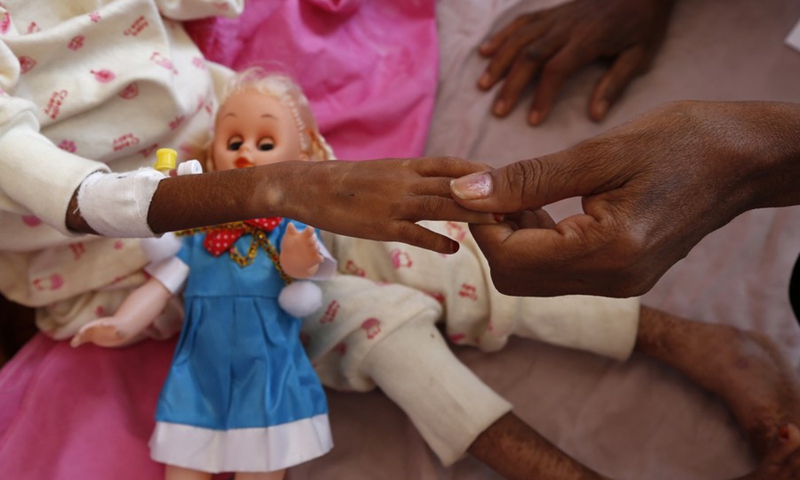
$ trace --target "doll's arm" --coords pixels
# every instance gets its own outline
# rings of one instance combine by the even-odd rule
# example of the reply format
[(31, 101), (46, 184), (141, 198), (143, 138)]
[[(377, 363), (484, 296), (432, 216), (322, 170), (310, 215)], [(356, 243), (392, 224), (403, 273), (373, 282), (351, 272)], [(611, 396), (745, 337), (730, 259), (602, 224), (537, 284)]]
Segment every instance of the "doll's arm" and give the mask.
[(153, 277), (140, 287), (134, 290), (122, 303), (114, 315), (95, 320), (83, 326), (71, 341), (71, 345), (75, 347), (88, 342), (107, 347), (119, 347), (128, 345), (142, 338), (144, 332), (154, 321), (166, 306), (172, 294), (160, 281)]
[(76, 347), (83, 343), (89, 342), (106, 347), (116, 347), (125, 346), (142, 339), (145, 331), (153, 325), (172, 297), (182, 289), (189, 272), (189, 267), (177, 254), (183, 243), (170, 233), (158, 239), (146, 239), (142, 241), (142, 249), (152, 262), (144, 268), (151, 278), (130, 294), (118, 308), (114, 315), (92, 321), (82, 327), (71, 341), (72, 346)]
[(285, 234), (281, 242), (280, 261), (281, 266), (286, 273), (293, 278), (298, 279), (308, 278), (312, 276), (316, 273), (324, 259), (320, 252), (319, 241), (314, 233), (315, 231), (313, 227), (306, 227), (303, 231), (298, 231), (294, 224), (289, 223)]

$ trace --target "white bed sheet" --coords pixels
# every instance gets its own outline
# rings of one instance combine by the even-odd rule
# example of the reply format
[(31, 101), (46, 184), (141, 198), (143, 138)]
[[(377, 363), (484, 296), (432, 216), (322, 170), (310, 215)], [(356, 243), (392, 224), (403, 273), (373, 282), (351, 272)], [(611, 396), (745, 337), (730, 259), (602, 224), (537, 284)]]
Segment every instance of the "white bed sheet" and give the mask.
[[(778, 100), (800, 102), (800, 55), (783, 42), (800, 17), (800, 2), (793, 0), (697, 0), (678, 2), (665, 45), (652, 70), (635, 82), (604, 123), (591, 123), (586, 114), (590, 89), (601, 73), (600, 66), (589, 68), (568, 84), (549, 121), (536, 129), (525, 124), (526, 105), (502, 121), (489, 115), (492, 97), (474, 87), (485, 63), (474, 50), (483, 38), (524, 11), (557, 4), (553, 1), (485, 0), (439, 0), (438, 7), (441, 60), (438, 100), (426, 153), (462, 156), (500, 166), (515, 160), (557, 151), (667, 101), (682, 99), (717, 100)], [(618, 479), (674, 479), (693, 480), (736, 477), (750, 470), (754, 464), (747, 444), (721, 402), (702, 391), (670, 369), (636, 354), (626, 364), (516, 338), (501, 352), (488, 354), (469, 348), (457, 348), (457, 355), (491, 386), (514, 404), (516, 413), (564, 450), (600, 472)], [(644, 299), (644, 303), (690, 318), (763, 331), (777, 340), (796, 368), (800, 363), (800, 330), (791, 310), (787, 293), (790, 270), (800, 251), (800, 207), (751, 211), (704, 239), (686, 258), (673, 267)], [(333, 479), (491, 479), (500, 477), (470, 457), (449, 468), (442, 467), (401, 411), (379, 392), (356, 394), (330, 392), (330, 406), (336, 447), (331, 454), (290, 471), (291, 480), (318, 478)], [(560, 218), (579, 208), (576, 201), (564, 201), (548, 210)]]

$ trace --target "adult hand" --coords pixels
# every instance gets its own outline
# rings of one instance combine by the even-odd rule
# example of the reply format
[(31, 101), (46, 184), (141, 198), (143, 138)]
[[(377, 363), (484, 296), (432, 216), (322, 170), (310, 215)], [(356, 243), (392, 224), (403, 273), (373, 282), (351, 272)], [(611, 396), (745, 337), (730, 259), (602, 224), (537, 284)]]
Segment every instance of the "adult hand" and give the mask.
[[(471, 175), (453, 182), (453, 192), (462, 205), (481, 211), (516, 214), (501, 224), (470, 227), (490, 265), (493, 281), (502, 293), (518, 295), (590, 294), (623, 297), (645, 294), (675, 262), (684, 257), (703, 237), (748, 209), (800, 204), (800, 105), (762, 102), (681, 102), (668, 104), (619, 127), (556, 154), (518, 162), (487, 173)], [(550, 202), (581, 195), (583, 212), (555, 223), (540, 208)]]
[(553, 8), (520, 16), (480, 46), (479, 52), (491, 60), (477, 84), (486, 91), (499, 82), (504, 82), (493, 106), (493, 114), (504, 118), (516, 106), (525, 87), (539, 75), (528, 119), (531, 124), (538, 125), (544, 121), (551, 111), (560, 90), (568, 78), (585, 66), (599, 59), (611, 59), (611, 65), (596, 85), (589, 104), (589, 117), (599, 122), (635, 77), (648, 69), (664, 38), (674, 0), (576, 0)]
[(418, 220), (446, 220), (479, 223), (495, 222), (493, 214), (475, 212), (462, 207), (452, 198), (449, 185), (452, 179), (487, 169), (486, 165), (453, 158), (390, 159), (355, 162), (338, 161), (312, 162), (291, 161), (271, 165), (163, 179), (154, 195), (148, 214), (148, 223), (155, 233), (266, 216), (284, 216), (334, 233), (383, 241), (398, 241), (443, 253), (454, 253), (458, 248), (458, 242), (417, 225)]

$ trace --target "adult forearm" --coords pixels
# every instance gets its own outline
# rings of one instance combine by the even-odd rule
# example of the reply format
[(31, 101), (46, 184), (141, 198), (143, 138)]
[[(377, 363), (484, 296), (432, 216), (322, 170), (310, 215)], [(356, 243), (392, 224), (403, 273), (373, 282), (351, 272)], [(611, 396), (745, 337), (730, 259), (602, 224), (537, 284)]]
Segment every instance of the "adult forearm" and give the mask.
[(780, 207), (800, 204), (800, 104), (786, 103), (764, 103), (750, 104), (744, 103), (742, 107), (750, 107), (749, 126), (749, 135), (743, 135), (744, 140), (739, 143), (749, 142), (745, 149), (754, 167), (745, 179), (751, 190), (752, 201), (749, 208)]

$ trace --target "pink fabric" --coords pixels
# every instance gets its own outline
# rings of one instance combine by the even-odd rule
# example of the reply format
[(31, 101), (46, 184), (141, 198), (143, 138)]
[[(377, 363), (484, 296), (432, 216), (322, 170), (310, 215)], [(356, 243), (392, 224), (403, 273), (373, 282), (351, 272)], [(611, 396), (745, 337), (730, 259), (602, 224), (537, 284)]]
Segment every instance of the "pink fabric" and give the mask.
[[(356, 160), (377, 157), (408, 157), (422, 154), (436, 91), (438, 60), (434, 1), (398, 2), (391, 0), (342, 0), (268, 1), (249, 1), (241, 19), (194, 22), (187, 28), (209, 58), (239, 70), (251, 65), (278, 68), (296, 78), (306, 91), (323, 131), (340, 158)], [(147, 442), (153, 427), (156, 401), (174, 349), (174, 342), (147, 341), (121, 350), (84, 346), (73, 350), (66, 342), (57, 343), (39, 334), (0, 371), (0, 477), (31, 480), (162, 479), (163, 467), (150, 460)]]
[(323, 133), (339, 158), (351, 160), (385, 157), (419, 156), (424, 148), (435, 95), (438, 72), (438, 49), (433, 1), (399, 2), (388, 0), (315, 0), (278, 2), (262, 0), (248, 3), (243, 16), (235, 20), (220, 18), (187, 24), (187, 30), (203, 49), (209, 59), (239, 70), (252, 66), (281, 71), (296, 79), (308, 97)]
[(163, 477), (163, 466), (149, 460), (147, 441), (154, 425), (153, 415), (160, 385), (166, 376), (174, 341), (159, 343), (154, 341), (144, 342), (132, 348), (108, 350), (93, 346), (72, 349), (67, 342), (55, 342), (39, 333), (0, 373), (0, 406), (3, 434), (0, 440), (0, 474), (3, 478), (48, 479), (143, 479)]

